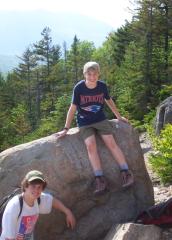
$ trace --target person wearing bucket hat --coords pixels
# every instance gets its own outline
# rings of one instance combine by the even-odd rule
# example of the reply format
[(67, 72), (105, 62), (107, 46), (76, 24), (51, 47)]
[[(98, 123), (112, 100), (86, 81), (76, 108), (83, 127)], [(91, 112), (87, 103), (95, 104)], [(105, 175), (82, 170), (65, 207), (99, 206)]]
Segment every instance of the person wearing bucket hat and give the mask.
[(3, 214), (2, 223), (2, 232), (0, 238), (0, 240), (21, 240), (19, 239), (25, 240), (25, 239), (29, 240), (33, 239), (33, 232), (40, 213), (41, 214), (47, 214), (51, 212), (52, 208), (54, 208), (62, 212), (66, 215), (66, 222), (68, 227), (74, 228), (76, 224), (76, 221), (74, 216), (70, 209), (65, 206), (60, 200), (47, 193), (43, 192), (46, 186), (47, 186), (47, 182), (42, 172), (36, 170), (32, 170), (27, 173), (21, 183), (22, 194), (14, 196), (8, 203)]
[(125, 188), (133, 185), (134, 181), (134, 177), (132, 171), (130, 170), (124, 155), (113, 136), (113, 129), (104, 112), (104, 104), (106, 103), (118, 120), (123, 122), (128, 123), (128, 120), (124, 117), (121, 116), (114, 102), (110, 96), (106, 85), (104, 81), (99, 80), (100, 71), (100, 67), (98, 63), (93, 61), (90, 61), (85, 64), (83, 68), (84, 80), (79, 81), (74, 87), (73, 92), (72, 100), (67, 114), (65, 126), (62, 131), (55, 134), (58, 138), (62, 137), (66, 135), (74, 118), (76, 111), (77, 113), (77, 124), (79, 128), (80, 133), (83, 139), (87, 149), (88, 155), (93, 171), (95, 178), (95, 185), (94, 194), (99, 195), (104, 193), (109, 189), (108, 185), (107, 180), (104, 175), (100, 157), (97, 150), (97, 146), (95, 134), (99, 134), (107, 147), (110, 151), (114, 159), (118, 162), (122, 183), (122, 187)]

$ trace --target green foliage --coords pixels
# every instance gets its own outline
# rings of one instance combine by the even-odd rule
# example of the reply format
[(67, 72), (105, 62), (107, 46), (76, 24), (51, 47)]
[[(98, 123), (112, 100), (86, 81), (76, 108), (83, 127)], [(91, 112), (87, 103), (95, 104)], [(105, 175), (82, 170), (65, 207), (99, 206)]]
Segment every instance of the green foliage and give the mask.
[(4, 113), (0, 112), (0, 121), (1, 119), (0, 124), (0, 151), (2, 151), (7, 148), (11, 146), (15, 143), (17, 144), (17, 143), (14, 131), (13, 130), (10, 123), (9, 116), (8, 117), (7, 112)]
[(92, 56), (92, 60), (97, 61), (99, 64), (101, 69), (101, 73), (100, 77), (103, 81), (104, 79), (108, 85), (110, 89), (113, 88), (114, 84), (115, 84), (114, 79), (114, 72), (116, 68), (116, 64), (114, 64), (114, 61), (112, 57), (112, 51), (110, 43), (110, 39), (109, 39), (105, 42), (104, 42), (102, 46), (98, 48), (94, 51)]
[(150, 163), (151, 163), (154, 170), (160, 177), (162, 182), (165, 183), (172, 183), (172, 125), (168, 124), (169, 125), (166, 125), (165, 129), (161, 131), (161, 133), (159, 137), (155, 137), (154, 140), (154, 147), (156, 151), (156, 153), (152, 154), (150, 157)]
[(131, 24), (127, 22), (126, 22), (124, 26), (120, 27), (116, 32), (111, 32), (109, 35), (109, 39), (108, 39), (111, 43), (111, 47), (112, 51), (111, 54), (114, 60), (116, 65), (120, 66), (123, 61), (125, 58), (125, 56), (126, 50), (129, 45), (133, 40), (134, 39), (132, 34), (131, 33)]
[[(171, 22), (172, 16), (172, 1), (156, 0), (149, 1), (141, 0), (136, 0), (137, 8), (135, 11), (133, 20), (129, 23), (127, 22), (116, 31), (112, 31), (107, 37), (104, 43), (100, 47), (96, 49), (93, 42), (85, 41), (81, 41), (75, 35), (71, 46), (68, 50), (65, 42), (63, 48), (64, 54), (62, 54), (60, 45), (54, 45), (51, 35), (51, 28), (45, 27), (41, 33), (41, 39), (26, 49), (20, 58), (21, 61), (16, 69), (4, 78), (0, 73), (0, 151), (4, 149), (22, 142), (31, 140), (48, 135), (61, 129), (64, 125), (73, 87), (76, 82), (83, 78), (82, 68), (87, 61), (95, 61), (99, 62), (101, 69), (101, 79), (107, 83), (111, 96), (115, 101), (119, 110), (122, 115), (127, 117), (135, 128), (142, 132), (145, 127), (154, 140), (153, 120), (155, 114), (154, 110), (159, 103), (167, 97), (172, 95), (171, 78), (172, 80), (172, 33)], [(108, 118), (114, 118), (113, 113), (106, 107)]]
[(159, 99), (162, 101), (167, 98), (167, 97), (172, 96), (172, 85), (167, 85), (163, 86), (163, 87), (159, 92)]
[(34, 131), (25, 136), (25, 142), (31, 141), (42, 137), (46, 137), (48, 135), (52, 134), (56, 132), (56, 127), (54, 123), (54, 119), (52, 117), (48, 117), (44, 119), (41, 119), (41, 121), (39, 127)]
[(60, 58), (61, 53), (60, 50), (60, 46), (58, 45), (53, 45), (52, 43), (51, 30), (49, 27), (45, 27), (41, 33), (42, 37), (42, 39), (37, 43), (33, 45), (34, 47), (33, 51), (36, 55), (37, 56), (37, 60), (42, 62), (42, 64), (46, 66), (46, 73), (48, 77), (52, 66), (56, 64)]
[(148, 112), (144, 117), (144, 121), (143, 119), (144, 125), (145, 127), (148, 132), (148, 134), (152, 135), (153, 133), (154, 135), (155, 130), (154, 132), (155, 119), (156, 115), (156, 111), (155, 109), (150, 111), (149, 110), (149, 114)]
[[(67, 96), (67, 94), (64, 94), (64, 95), (59, 98), (58, 98), (57, 102), (55, 106), (55, 110), (53, 114), (55, 116), (56, 120), (56, 126), (58, 131), (64, 127), (65, 122), (67, 114), (71, 101), (71, 96)], [(74, 126), (74, 122), (73, 125), (71, 126)]]
[[(55, 105), (55, 110), (50, 113), (48, 117), (42, 119), (38, 128), (30, 134), (29, 134), (25, 137), (25, 141), (29, 141), (52, 134), (59, 131), (64, 127), (66, 118), (67, 112), (69, 108), (71, 100), (71, 96), (68, 96), (65, 94), (58, 98), (58, 99)], [(72, 127), (76, 125), (74, 122), (71, 126)]]
[(149, 114), (148, 112), (144, 117), (144, 123), (148, 125), (152, 125), (155, 119), (156, 114), (156, 110), (151, 110), (150, 112), (149, 110)]
[(140, 133), (145, 132), (145, 130), (146, 130), (144, 125), (142, 121), (137, 120), (133, 119), (131, 119), (130, 122), (133, 127)]
[(30, 131), (31, 127), (27, 118), (27, 112), (26, 108), (23, 104), (19, 104), (17, 107), (12, 109), (11, 116), (11, 126), (19, 137), (20, 135), (24, 141), (24, 136)]
[(145, 92), (146, 94), (146, 88), (145, 84), (143, 80), (143, 75), (141, 69), (142, 53), (142, 49), (138, 49), (136, 44), (133, 42), (131, 42), (126, 51), (125, 59), (121, 64), (120, 68), (116, 71), (116, 77), (115, 75), (116, 83), (116, 84), (113, 90), (114, 94), (116, 94), (117, 98), (117, 103), (120, 109), (120, 112), (123, 108), (128, 114), (130, 119), (133, 119), (141, 121), (143, 117), (147, 110), (146, 105)]
[(3, 115), (0, 111), (0, 151), (2, 151), (11, 146), (13, 146), (24, 142), (25, 140), (24, 138), (27, 133), (30, 132), (31, 127), (27, 117), (27, 113), (26, 108), (23, 104), (19, 104), (19, 105), (11, 110), (11, 112), (6, 111)]
[(77, 37), (76, 35), (75, 35), (71, 48), (67, 53), (66, 66), (67, 71), (67, 75), (68, 81), (70, 80), (73, 84), (73, 85), (83, 78), (83, 66), (84, 64), (92, 59), (92, 56), (95, 50), (95, 47), (93, 42), (84, 41), (80, 41)]

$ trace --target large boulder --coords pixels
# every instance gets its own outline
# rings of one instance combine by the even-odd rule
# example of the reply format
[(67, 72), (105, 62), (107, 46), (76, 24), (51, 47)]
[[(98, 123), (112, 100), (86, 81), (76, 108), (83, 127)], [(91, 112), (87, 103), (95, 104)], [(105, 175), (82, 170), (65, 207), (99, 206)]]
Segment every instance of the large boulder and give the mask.
[(165, 240), (162, 229), (156, 226), (152, 225), (142, 225), (130, 223), (126, 223), (126, 224), (117, 225), (112, 227), (108, 234), (105, 238), (104, 240), (151, 240)]
[(43, 172), (48, 180), (48, 191), (61, 199), (66, 205), (72, 209), (77, 218), (77, 228), (73, 231), (66, 229), (64, 215), (54, 210), (50, 215), (45, 215), (41, 216), (35, 235), (35, 239), (40, 240), (54, 239), (67, 240), (94, 240), (101, 239), (105, 236), (112, 225), (116, 223), (123, 223), (132, 220), (141, 211), (154, 204), (153, 189), (152, 184), (146, 170), (138, 135), (130, 125), (126, 123), (113, 120), (111, 122), (115, 139), (125, 155), (130, 168), (134, 172), (135, 184), (131, 187), (127, 189), (122, 189), (121, 184), (119, 167), (112, 157), (108, 150), (97, 135), (98, 150), (101, 157), (105, 175), (106, 175), (110, 183), (110, 191), (104, 195), (99, 197), (94, 197), (92, 193), (92, 184), (93, 176), (92, 169), (89, 162), (86, 148), (77, 128), (71, 129), (65, 137), (60, 139), (53, 135), (5, 150), (4, 152), (0, 153), (0, 198), (7, 194), (17, 185), (19, 185), (21, 180), (28, 171), (32, 169), (37, 169)]
[(156, 134), (159, 135), (162, 128), (168, 123), (172, 124), (172, 96), (171, 96), (167, 98), (158, 106), (156, 116), (156, 120), (155, 124)]

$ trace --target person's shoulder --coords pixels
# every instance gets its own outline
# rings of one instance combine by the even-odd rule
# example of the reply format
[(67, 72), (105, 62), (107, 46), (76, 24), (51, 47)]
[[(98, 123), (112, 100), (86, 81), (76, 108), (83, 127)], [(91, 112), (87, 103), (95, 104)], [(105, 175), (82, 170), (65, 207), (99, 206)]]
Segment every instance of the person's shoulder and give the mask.
[(15, 196), (9, 200), (9, 202), (7, 204), (7, 208), (12, 208), (16, 209), (19, 205), (19, 195), (17, 195)]
[(81, 80), (77, 83), (76, 84), (74, 87), (75, 89), (83, 86), (85, 81), (86, 80)]
[(39, 203), (41, 211), (43, 214), (45, 210), (46, 209), (50, 209), (52, 206), (54, 196), (53, 198), (52, 194), (46, 192), (42, 192), (40, 196), (40, 205)]
[(98, 80), (98, 84), (101, 86), (107, 86), (104, 80)]
[(50, 195), (51, 197), (51, 194), (47, 192), (42, 192), (40, 197), (43, 197), (48, 195), (49, 196)]
[(14, 196), (14, 197), (10, 199), (9, 204), (18, 204), (19, 202), (19, 195), (18, 195)]
[(40, 199), (39, 208), (40, 214), (46, 214), (50, 213), (53, 205), (53, 196), (49, 193), (43, 192), (42, 194), (41, 192)]
[(40, 199), (43, 200), (49, 198), (53, 198), (53, 197), (50, 193), (42, 192), (40, 196)]

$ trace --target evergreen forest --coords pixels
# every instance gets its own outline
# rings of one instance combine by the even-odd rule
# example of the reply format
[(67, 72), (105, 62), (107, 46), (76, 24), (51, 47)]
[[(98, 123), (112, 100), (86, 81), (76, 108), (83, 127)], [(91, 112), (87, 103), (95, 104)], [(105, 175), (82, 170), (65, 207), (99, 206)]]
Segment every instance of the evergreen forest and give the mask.
[[(17, 67), (10, 72), (5, 77), (0, 72), (0, 152), (15, 145), (30, 141), (42, 137), (47, 136), (58, 131), (64, 127), (65, 120), (67, 111), (71, 101), (72, 91), (73, 87), (79, 80), (83, 79), (82, 69), (84, 64), (88, 61), (96, 61), (100, 64), (101, 70), (101, 79), (107, 83), (110, 93), (116, 104), (121, 114), (129, 119), (133, 126), (143, 130), (145, 122), (149, 122), (154, 117), (156, 108), (160, 102), (172, 94), (172, 0), (135, 0), (132, 21), (130, 22), (126, 21), (124, 25), (108, 34), (102, 46), (96, 48), (93, 42), (86, 41), (81, 41), (77, 35), (73, 36), (73, 42), (69, 48), (65, 41), (62, 46), (53, 42), (51, 35), (52, 30), (46, 25), (40, 34), (40, 39), (36, 42), (28, 46), (19, 58), (19, 63)], [(109, 119), (115, 118), (107, 109), (107, 114)], [(75, 120), (72, 125), (75, 126)]]

